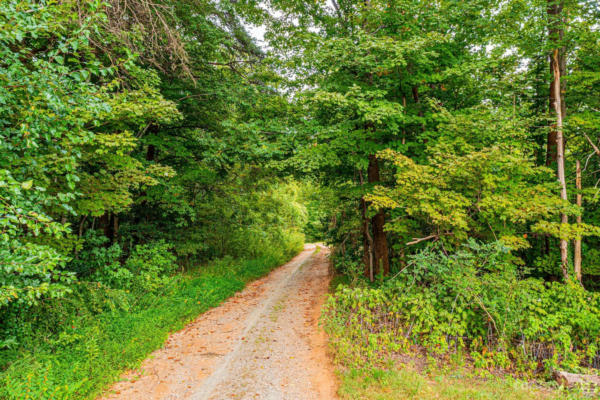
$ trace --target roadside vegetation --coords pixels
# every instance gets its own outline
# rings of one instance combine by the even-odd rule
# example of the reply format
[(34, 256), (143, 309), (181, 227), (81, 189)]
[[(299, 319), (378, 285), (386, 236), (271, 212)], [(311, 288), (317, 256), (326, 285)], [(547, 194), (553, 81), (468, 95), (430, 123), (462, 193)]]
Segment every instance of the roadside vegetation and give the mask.
[[(558, 369), (582, 372), (595, 369), (598, 318), (600, 314), (598, 294), (585, 291), (580, 285), (557, 283), (546, 285), (540, 280), (531, 278), (518, 280), (510, 270), (510, 264), (502, 266), (502, 260), (509, 252), (492, 246), (480, 247), (471, 243), (466, 249), (450, 257), (434, 250), (420, 252), (414, 259), (416, 272), (401, 271), (395, 278), (371, 285), (364, 284), (338, 285), (325, 308), (324, 321), (342, 377), (341, 394), (349, 399), (424, 398), (459, 399), (491, 398), (530, 399), (586, 398), (596, 391), (592, 388), (582, 388), (571, 391), (557, 390), (560, 384), (554, 383), (552, 373)], [(481, 270), (473, 267), (491, 265), (495, 267), (491, 270)], [(442, 281), (434, 276), (445, 276)]]
[(56, 301), (49, 301), (35, 311), (34, 315), (20, 320), (34, 328), (27, 337), (20, 331), (21, 346), (3, 352), (2, 365), (9, 365), (0, 376), (0, 398), (19, 399), (95, 399), (105, 387), (118, 380), (124, 370), (137, 368), (150, 353), (163, 345), (169, 334), (182, 328), (200, 314), (243, 289), (246, 283), (262, 276), (288, 260), (302, 249), (302, 242), (298, 241), (283, 251), (271, 253), (252, 260), (220, 259), (171, 277), (163, 277), (159, 292), (139, 292), (133, 293), (82, 281), (72, 294)]
[[(91, 398), (128, 367), (135, 366), (173, 330), (296, 253), (306, 238), (332, 245), (331, 263), (342, 281), (326, 304), (324, 321), (344, 377), (341, 392), (346, 397), (406, 395), (454, 398), (527, 398), (538, 392), (521, 382), (549, 382), (556, 371), (597, 374), (600, 366), (600, 196), (600, 8), (595, 0), (392, 0), (361, 0), (240, 2), (221, 0), (4, 0), (0, 2), (0, 398)], [(485, 374), (485, 381), (465, 380), (440, 367), (447, 364), (466, 368), (465, 376)], [(401, 357), (425, 358), (428, 370), (402, 367)]]
[(0, 399), (92, 399), (125, 370), (137, 366), (149, 353), (163, 344), (167, 335), (298, 253), (303, 247), (307, 211), (301, 200), (309, 186), (267, 164), (285, 154), (269, 126), (285, 116), (285, 99), (271, 87), (273, 76), (259, 64), (264, 55), (241, 25), (240, 14), (226, 4), (185, 1), (155, 3), (147, 1), (9, 0), (0, 2)]
[(395, 369), (377, 370), (357, 370), (349, 371), (343, 374), (340, 394), (342, 399), (387, 400), (403, 399), (444, 400), (494, 400), (501, 399), (524, 400), (562, 400), (584, 398), (579, 396), (552, 392), (546, 389), (536, 388), (526, 382), (508, 379), (501, 379), (491, 376), (484, 379), (456, 369), (449, 371), (432, 370), (427, 373), (416, 371), (409, 366), (401, 366)]

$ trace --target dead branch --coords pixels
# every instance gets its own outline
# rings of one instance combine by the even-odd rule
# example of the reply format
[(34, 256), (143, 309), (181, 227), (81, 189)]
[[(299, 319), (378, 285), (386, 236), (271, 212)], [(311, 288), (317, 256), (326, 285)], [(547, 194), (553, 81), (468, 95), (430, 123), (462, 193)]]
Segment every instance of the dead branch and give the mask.
[(592, 147), (595, 153), (600, 156), (600, 150), (593, 142), (589, 137), (588, 135), (584, 133), (584, 136)]
[(413, 238), (413, 241), (405, 243), (407, 244), (405, 245), (413, 245), (421, 242), (424, 241), (432, 239), (438, 239), (439, 237), (439, 235), (435, 234), (420, 238)]

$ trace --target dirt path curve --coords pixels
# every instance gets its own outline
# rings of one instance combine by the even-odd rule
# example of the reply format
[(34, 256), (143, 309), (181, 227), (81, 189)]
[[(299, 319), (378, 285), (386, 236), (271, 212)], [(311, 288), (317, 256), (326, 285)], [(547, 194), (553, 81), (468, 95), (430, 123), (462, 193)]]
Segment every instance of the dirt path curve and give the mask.
[(206, 312), (182, 330), (170, 336), (164, 348), (156, 351), (144, 362), (139, 370), (129, 372), (101, 399), (144, 400), (154, 399), (171, 400), (179, 399), (202, 400), (248, 399), (281, 400), (323, 400), (336, 399), (336, 380), (330, 358), (327, 353), (326, 337), (318, 325), (318, 320), (329, 282), (327, 249), (313, 245), (307, 245), (303, 252), (265, 277), (250, 284), (242, 291), (218, 307)]

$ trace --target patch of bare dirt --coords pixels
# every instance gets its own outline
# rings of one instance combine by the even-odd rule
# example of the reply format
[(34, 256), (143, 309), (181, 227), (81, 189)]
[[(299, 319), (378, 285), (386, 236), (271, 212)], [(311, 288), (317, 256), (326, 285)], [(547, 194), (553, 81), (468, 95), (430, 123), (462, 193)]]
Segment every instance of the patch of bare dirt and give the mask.
[(332, 363), (327, 351), (327, 338), (318, 325), (321, 308), (326, 296), (330, 277), (328, 271), (327, 248), (315, 253), (316, 245), (307, 245), (302, 253), (264, 278), (254, 282), (222, 305), (203, 314), (182, 330), (170, 336), (163, 348), (153, 353), (142, 365), (140, 369), (126, 373), (121, 381), (115, 384), (102, 399), (108, 400), (187, 399), (203, 400), (216, 399), (323, 400), (336, 399), (337, 384)]

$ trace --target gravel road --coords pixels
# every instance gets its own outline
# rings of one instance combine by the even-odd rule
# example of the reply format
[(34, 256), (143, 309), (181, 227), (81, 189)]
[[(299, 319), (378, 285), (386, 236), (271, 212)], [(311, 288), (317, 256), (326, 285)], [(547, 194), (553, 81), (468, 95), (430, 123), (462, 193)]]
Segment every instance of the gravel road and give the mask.
[(303, 252), (265, 277), (250, 284), (242, 291), (218, 307), (203, 314), (182, 330), (170, 336), (164, 348), (152, 353), (139, 370), (127, 372), (121, 381), (114, 385), (102, 399), (109, 400), (117, 399), (138, 400), (156, 399), (171, 400), (181, 399), (200, 400), (244, 399), (287, 400), (323, 400), (336, 399), (336, 379), (327, 350), (326, 336), (318, 326), (318, 320), (329, 282), (327, 248), (307, 244)]

